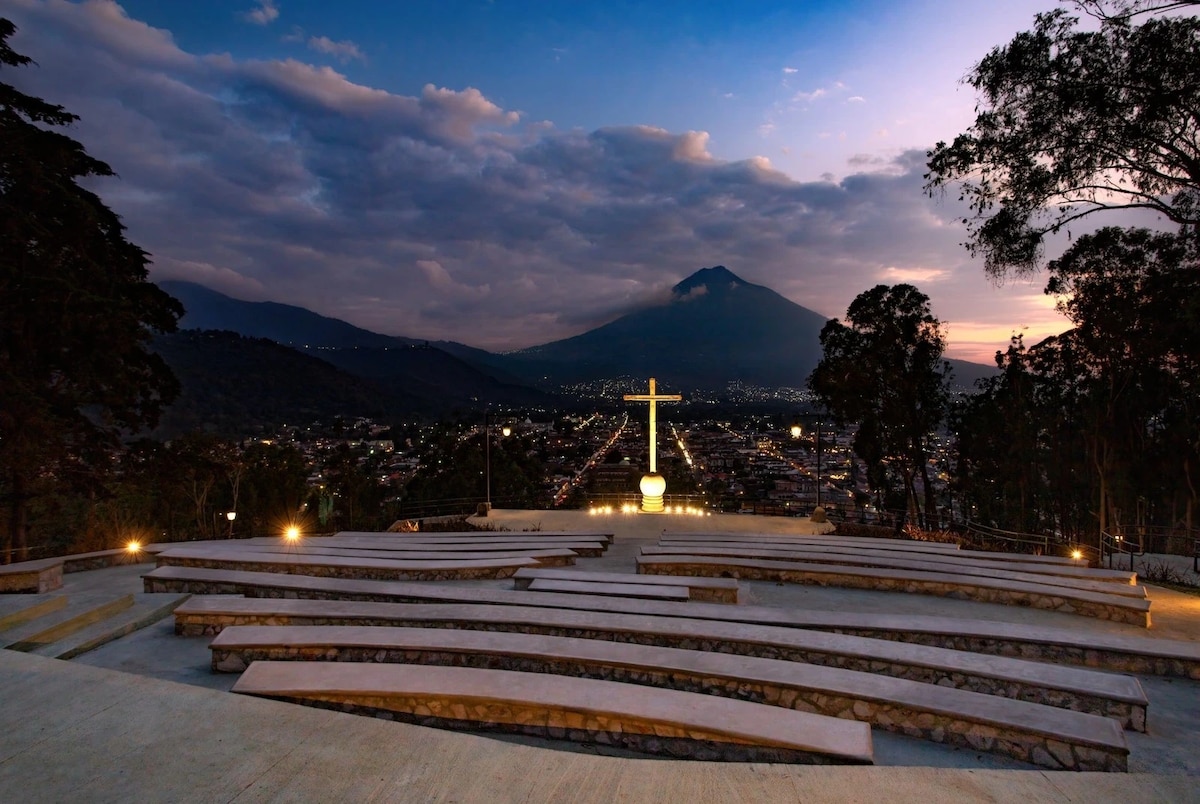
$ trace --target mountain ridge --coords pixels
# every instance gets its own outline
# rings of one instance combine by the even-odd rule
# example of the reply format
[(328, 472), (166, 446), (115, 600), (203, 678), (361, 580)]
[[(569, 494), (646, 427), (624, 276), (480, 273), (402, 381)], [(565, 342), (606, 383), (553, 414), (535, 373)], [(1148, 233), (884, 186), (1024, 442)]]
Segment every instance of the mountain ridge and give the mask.
[[(343, 370), (400, 391), (416, 389), (451, 399), (533, 398), (519, 387), (526, 385), (548, 390), (575, 383), (601, 381), (621, 376), (653, 376), (675, 388), (721, 392), (734, 382), (767, 387), (804, 387), (821, 356), (819, 333), (829, 319), (788, 299), (768, 287), (748, 282), (721, 264), (697, 270), (674, 285), (666, 301), (631, 311), (587, 332), (534, 347), (496, 354), (457, 343), (383, 335), (290, 304), (239, 301), (197, 284), (170, 280), (159, 284), (182, 301), (188, 311), (180, 323), (184, 328), (225, 329), (247, 336), (300, 345), (298, 350), (318, 357)], [(969, 387), (975, 379), (996, 373), (993, 366), (952, 359), (956, 385)], [(420, 355), (408, 351), (416, 347), (434, 350)], [(471, 390), (464, 393), (453, 390), (458, 383)], [(471, 370), (483, 376), (486, 381), (471, 377)]]

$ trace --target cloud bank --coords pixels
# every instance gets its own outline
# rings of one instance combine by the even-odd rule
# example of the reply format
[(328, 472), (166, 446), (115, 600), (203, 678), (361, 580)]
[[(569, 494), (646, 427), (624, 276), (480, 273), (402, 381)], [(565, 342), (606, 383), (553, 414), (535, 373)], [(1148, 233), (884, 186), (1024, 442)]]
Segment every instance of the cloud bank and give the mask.
[[(710, 155), (705, 131), (677, 132), (637, 126), (565, 131), (498, 105), (476, 89), (427, 86), (415, 97), (356, 84), (334, 69), (293, 60), (258, 60), (183, 51), (169, 33), (132, 19), (112, 0), (75, 4), (56, 0), (8, 0), (19, 31), (11, 44), (41, 66), (3, 72), (6, 79), (83, 117), (73, 134), (121, 175), (94, 185), (126, 222), (131, 239), (153, 254), (153, 277), (194, 280), (239, 297), (302, 305), (377, 331), (433, 339), (452, 339), (492, 349), (518, 348), (572, 335), (656, 297), (698, 268), (720, 264), (826, 315), (840, 315), (855, 294), (875, 284), (912, 276), (936, 283), (955, 309), (942, 309), (931, 283), (935, 312), (945, 320), (971, 320), (996, 303), (970, 297), (987, 286), (960, 246), (959, 208), (923, 197), (924, 153), (910, 152), (884, 165), (864, 165), (840, 182), (796, 182), (761, 157), (725, 162)], [(279, 16), (276, 4), (265, 0), (251, 14), (265, 25)], [(332, 43), (327, 54), (356, 58), (343, 43)], [(1032, 319), (997, 322), (1002, 329), (1030, 324)], [(1033, 305), (1030, 316), (1049, 314)]]

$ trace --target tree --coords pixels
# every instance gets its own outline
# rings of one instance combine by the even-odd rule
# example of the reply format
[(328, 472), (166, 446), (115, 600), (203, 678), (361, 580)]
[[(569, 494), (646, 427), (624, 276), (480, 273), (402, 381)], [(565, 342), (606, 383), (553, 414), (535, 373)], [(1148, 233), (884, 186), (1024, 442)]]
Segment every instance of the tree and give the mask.
[[(0, 465), (10, 508), (7, 559), (27, 557), (27, 511), (34, 481), (49, 474), (83, 483), (89, 481), (109, 459), (122, 433), (151, 425), (179, 388), (167, 365), (145, 348), (153, 332), (173, 332), (182, 311), (180, 304), (147, 280), (147, 254), (125, 239), (121, 220), (93, 193), (80, 186), (80, 180), (114, 175), (110, 166), (88, 155), (81, 144), (54, 129), (71, 125), (77, 118), (60, 107), (24, 94), (7, 83), (0, 83)], [(26, 66), (32, 60), (12, 50), (7, 41), (16, 28), (9, 20), (0, 18), (0, 69)]]
[[(968, 249), (984, 258), (986, 271), (995, 278), (1032, 272), (1041, 266), (1045, 237), (1097, 212), (1118, 209), (1148, 209), (1193, 233), (1200, 227), (1200, 18), (1193, 16), (1152, 16), (1157, 12), (1198, 4), (1144, 0), (1084, 0), (1077, 5), (1100, 19), (1099, 30), (1080, 29), (1078, 19), (1061, 10), (1037, 15), (1034, 30), (1018, 34), (1008, 45), (992, 50), (966, 79), (982, 96), (974, 124), (949, 145), (941, 141), (929, 154), (926, 190), (931, 193), (957, 183), (972, 215), (963, 219), (969, 231)], [(1140, 24), (1133, 24), (1140, 13), (1153, 15)]]
[[(1130, 510), (1137, 497), (1153, 497), (1167, 492), (1166, 477), (1181, 477), (1190, 481), (1185, 503), (1189, 524), (1197, 501), (1194, 479), (1200, 474), (1200, 322), (1200, 261), (1195, 241), (1172, 234), (1110, 227), (1080, 238), (1063, 256), (1049, 264), (1051, 275), (1045, 292), (1058, 297), (1058, 307), (1076, 326), (1062, 337), (1071, 339), (1087, 372), (1091, 427), (1087, 430), (1100, 483), (1098, 515), (1101, 529), (1105, 529), (1117, 509)], [(1155, 456), (1165, 460), (1167, 465), (1154, 465)]]
[(856, 453), (865, 461), (870, 477), (877, 479), (885, 466), (901, 478), (910, 510), (921, 510), (914, 481), (920, 477), (924, 495), (924, 510), (930, 514), (935, 508), (934, 492), (928, 471), (929, 437), (944, 419), (948, 397), (946, 386), (951, 370), (942, 357), (946, 340), (939, 321), (931, 313), (928, 297), (911, 285), (879, 285), (858, 295), (847, 309), (846, 324), (834, 318), (821, 330), (822, 358), (808, 382), (819, 401), (841, 424), (859, 423), (854, 445)]
[(1018, 340), (999, 361), (1003, 373), (983, 384), (980, 393), (968, 402), (959, 423), (959, 463), (955, 482), (982, 516), (1004, 527), (1034, 532), (1047, 527), (1075, 537), (1129, 523), (1137, 511), (1148, 523), (1192, 525), (1198, 500), (1196, 478), (1200, 477), (1200, 265), (1189, 241), (1171, 233), (1106, 228), (1080, 238), (1060, 259), (1051, 262), (1048, 290), (1075, 328), (1024, 350)]

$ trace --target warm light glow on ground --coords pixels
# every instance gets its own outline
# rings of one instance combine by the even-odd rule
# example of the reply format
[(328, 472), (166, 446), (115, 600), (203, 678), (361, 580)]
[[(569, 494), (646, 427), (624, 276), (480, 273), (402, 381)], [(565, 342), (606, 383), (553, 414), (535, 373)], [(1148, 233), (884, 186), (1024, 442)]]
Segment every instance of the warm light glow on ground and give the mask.
[[(590, 515), (609, 515), (615, 513), (628, 515), (637, 514), (641, 511), (635, 503), (624, 503), (619, 508), (609, 505), (600, 505), (589, 507), (586, 512)], [(711, 513), (700, 507), (674, 505), (665, 507), (664, 513), (672, 515), (701, 516), (710, 516)]]

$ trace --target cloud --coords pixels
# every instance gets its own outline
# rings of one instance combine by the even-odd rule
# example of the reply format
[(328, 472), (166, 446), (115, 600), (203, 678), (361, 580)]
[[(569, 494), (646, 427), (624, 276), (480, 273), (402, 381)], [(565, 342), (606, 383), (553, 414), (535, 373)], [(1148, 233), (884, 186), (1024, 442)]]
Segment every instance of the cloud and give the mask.
[(794, 74), (798, 72), (798, 68), (790, 67), (791, 66), (786, 66), (781, 69), (784, 74)]
[(486, 284), (479, 286), (469, 286), (454, 280), (449, 273), (437, 260), (417, 260), (415, 265), (424, 276), (429, 285), (439, 293), (454, 296), (462, 295), (473, 299), (483, 299), (490, 295), (490, 286)]
[(902, 268), (894, 266), (886, 266), (881, 273), (880, 280), (892, 283), (929, 283), (937, 281), (946, 277), (946, 273), (943, 269), (919, 267)]
[(280, 16), (280, 11), (275, 0), (258, 0), (257, 7), (243, 14), (243, 18), (252, 23), (264, 26), (273, 22)]
[(830, 90), (823, 88), (818, 88), (808, 92), (798, 92), (794, 94), (792, 98), (793, 102), (807, 103), (815, 101), (828, 95)]
[[(382, 332), (506, 349), (568, 337), (628, 310), (668, 297), (673, 284), (700, 268), (721, 264), (826, 315), (840, 315), (856, 294), (878, 282), (885, 265), (899, 278), (935, 267), (945, 275), (927, 277), (938, 294), (954, 289), (954, 320), (968, 322), (994, 307), (982, 271), (962, 248), (961, 204), (931, 201), (923, 194), (924, 151), (900, 152), (890, 161), (865, 160), (839, 181), (797, 182), (760, 157), (730, 160), (714, 157), (707, 133), (640, 126), (564, 129), (504, 107), (474, 88), (427, 85), (417, 95), (403, 95), (355, 82), (327, 65), (187, 52), (166, 32), (131, 19), (113, 2), (74, 3), (9, 0), (20, 31), (11, 44), (41, 66), (6, 71), (5, 80), (82, 116), (70, 133), (121, 175), (90, 184), (122, 217), (131, 239), (153, 255), (152, 277), (193, 279), (237, 296), (296, 304)], [(1008, 325), (1035, 324), (1055, 313), (1042, 310)]]
[(323, 36), (312, 36), (307, 41), (307, 45), (311, 50), (335, 57), (343, 63), (353, 60), (366, 61), (366, 57), (355, 43), (351, 41), (335, 41)]
[(865, 103), (865, 98), (861, 96), (850, 96), (852, 97), (847, 98), (846, 103)]

